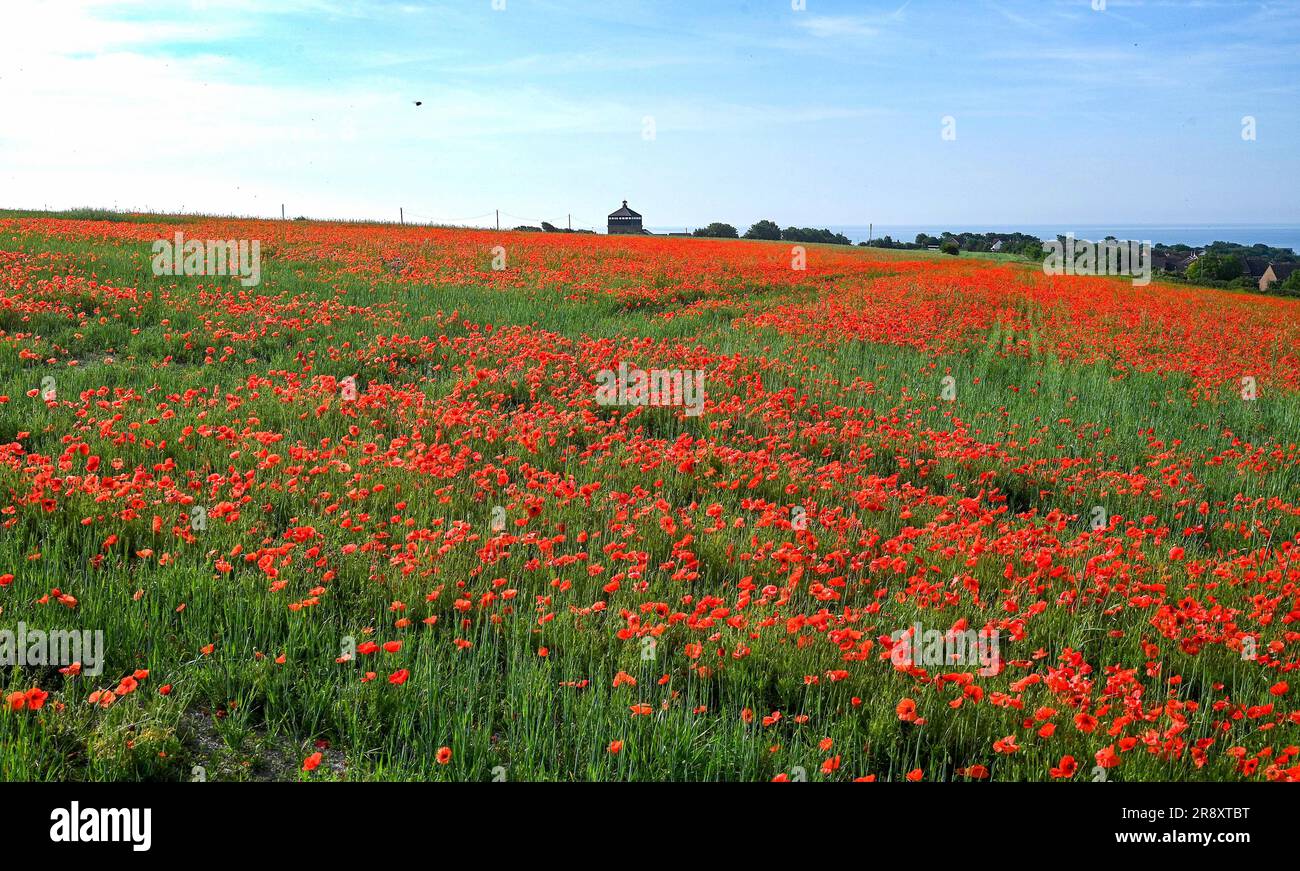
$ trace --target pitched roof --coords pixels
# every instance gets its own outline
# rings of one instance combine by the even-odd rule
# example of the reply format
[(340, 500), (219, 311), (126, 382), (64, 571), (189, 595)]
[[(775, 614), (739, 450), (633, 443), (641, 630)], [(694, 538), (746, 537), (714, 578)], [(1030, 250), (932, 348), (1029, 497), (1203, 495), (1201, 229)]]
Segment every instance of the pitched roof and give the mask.
[(1266, 258), (1254, 256), (1247, 256), (1242, 258), (1244, 261), (1247, 274), (1255, 278), (1261, 277), (1269, 266), (1269, 262)]
[(609, 214), (609, 218), (640, 218), (643, 216), (627, 207), (627, 200), (624, 200), (621, 208)]
[(1299, 264), (1292, 262), (1274, 262), (1269, 265), (1274, 274), (1279, 281), (1285, 280), (1294, 272)]

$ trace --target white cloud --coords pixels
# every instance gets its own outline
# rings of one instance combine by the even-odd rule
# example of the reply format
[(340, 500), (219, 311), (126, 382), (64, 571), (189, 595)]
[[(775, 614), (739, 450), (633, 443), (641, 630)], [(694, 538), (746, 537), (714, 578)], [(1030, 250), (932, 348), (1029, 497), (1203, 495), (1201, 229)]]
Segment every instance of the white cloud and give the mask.
[(868, 18), (855, 16), (806, 16), (797, 19), (796, 24), (802, 29), (811, 35), (818, 38), (873, 37), (879, 34), (879, 30)]
[(822, 15), (800, 16), (796, 23), (799, 27), (812, 36), (823, 39), (838, 38), (872, 38), (878, 36), (884, 28), (902, 21), (911, 0), (904, 0), (901, 6), (889, 13), (882, 13), (867, 15)]

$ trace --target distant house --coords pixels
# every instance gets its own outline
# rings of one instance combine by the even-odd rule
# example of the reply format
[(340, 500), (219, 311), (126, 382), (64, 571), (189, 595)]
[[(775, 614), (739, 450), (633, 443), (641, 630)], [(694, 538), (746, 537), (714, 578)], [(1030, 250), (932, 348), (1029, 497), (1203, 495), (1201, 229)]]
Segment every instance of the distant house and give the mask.
[(1259, 279), (1259, 289), (1264, 292), (1274, 283), (1285, 281), (1296, 269), (1298, 264), (1291, 262), (1276, 262), (1268, 265)]
[(1165, 260), (1164, 269), (1169, 272), (1184, 273), (1188, 267), (1200, 257), (1202, 252), (1194, 250), (1190, 252), (1169, 252)]
[(1270, 265), (1268, 260), (1264, 257), (1252, 256), (1246, 256), (1241, 258), (1243, 262), (1243, 274), (1257, 281), (1261, 280), (1264, 274)]
[(990, 249), (991, 252), (1001, 252), (1003, 245), (1003, 240), (998, 240), (993, 243)]
[(607, 233), (612, 234), (643, 234), (642, 215), (628, 208), (627, 201), (624, 200), (621, 208), (612, 213), (608, 216)]

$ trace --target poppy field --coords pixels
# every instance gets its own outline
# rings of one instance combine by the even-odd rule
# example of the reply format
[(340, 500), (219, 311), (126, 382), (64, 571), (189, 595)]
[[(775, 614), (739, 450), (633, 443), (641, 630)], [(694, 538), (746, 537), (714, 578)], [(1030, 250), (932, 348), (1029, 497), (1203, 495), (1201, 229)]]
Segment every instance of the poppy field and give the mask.
[[(765, 242), (142, 216), (79, 220), (0, 213), (0, 630), (102, 632), (102, 662), (7, 662), (1, 667), (0, 780), (907, 781), (1253, 781), (1300, 780), (1300, 301), (1096, 277), (1047, 276), (1034, 264), (906, 251)], [(192, 238), (260, 241), (260, 283), (151, 270), (151, 244), (180, 230)], [(621, 368), (702, 373), (702, 407), (598, 402), (601, 373)], [(916, 639), (974, 632), (996, 639), (996, 656), (934, 661)]]

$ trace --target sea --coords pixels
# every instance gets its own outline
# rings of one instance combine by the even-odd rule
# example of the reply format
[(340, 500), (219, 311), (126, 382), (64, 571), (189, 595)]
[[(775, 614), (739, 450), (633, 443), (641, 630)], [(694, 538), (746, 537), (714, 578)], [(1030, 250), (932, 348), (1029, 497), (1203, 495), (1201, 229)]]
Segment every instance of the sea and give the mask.
[[(935, 237), (945, 232), (996, 232), (1005, 233), (1020, 232), (1045, 240), (1072, 233), (1076, 239), (1098, 241), (1110, 235), (1123, 240), (1149, 241), (1155, 244), (1184, 244), (1196, 247), (1219, 241), (1249, 245), (1260, 243), (1277, 248), (1287, 248), (1300, 253), (1300, 224), (1226, 224), (1146, 225), (1142, 224), (1092, 225), (1025, 224), (1021, 225), (899, 225), (879, 224), (870, 228), (866, 225), (830, 225), (826, 228), (842, 234), (855, 243), (889, 235), (895, 240), (911, 242), (920, 232)], [(677, 227), (649, 227), (653, 233), (684, 232), (695, 228)], [(737, 226), (742, 234), (745, 228)]]

